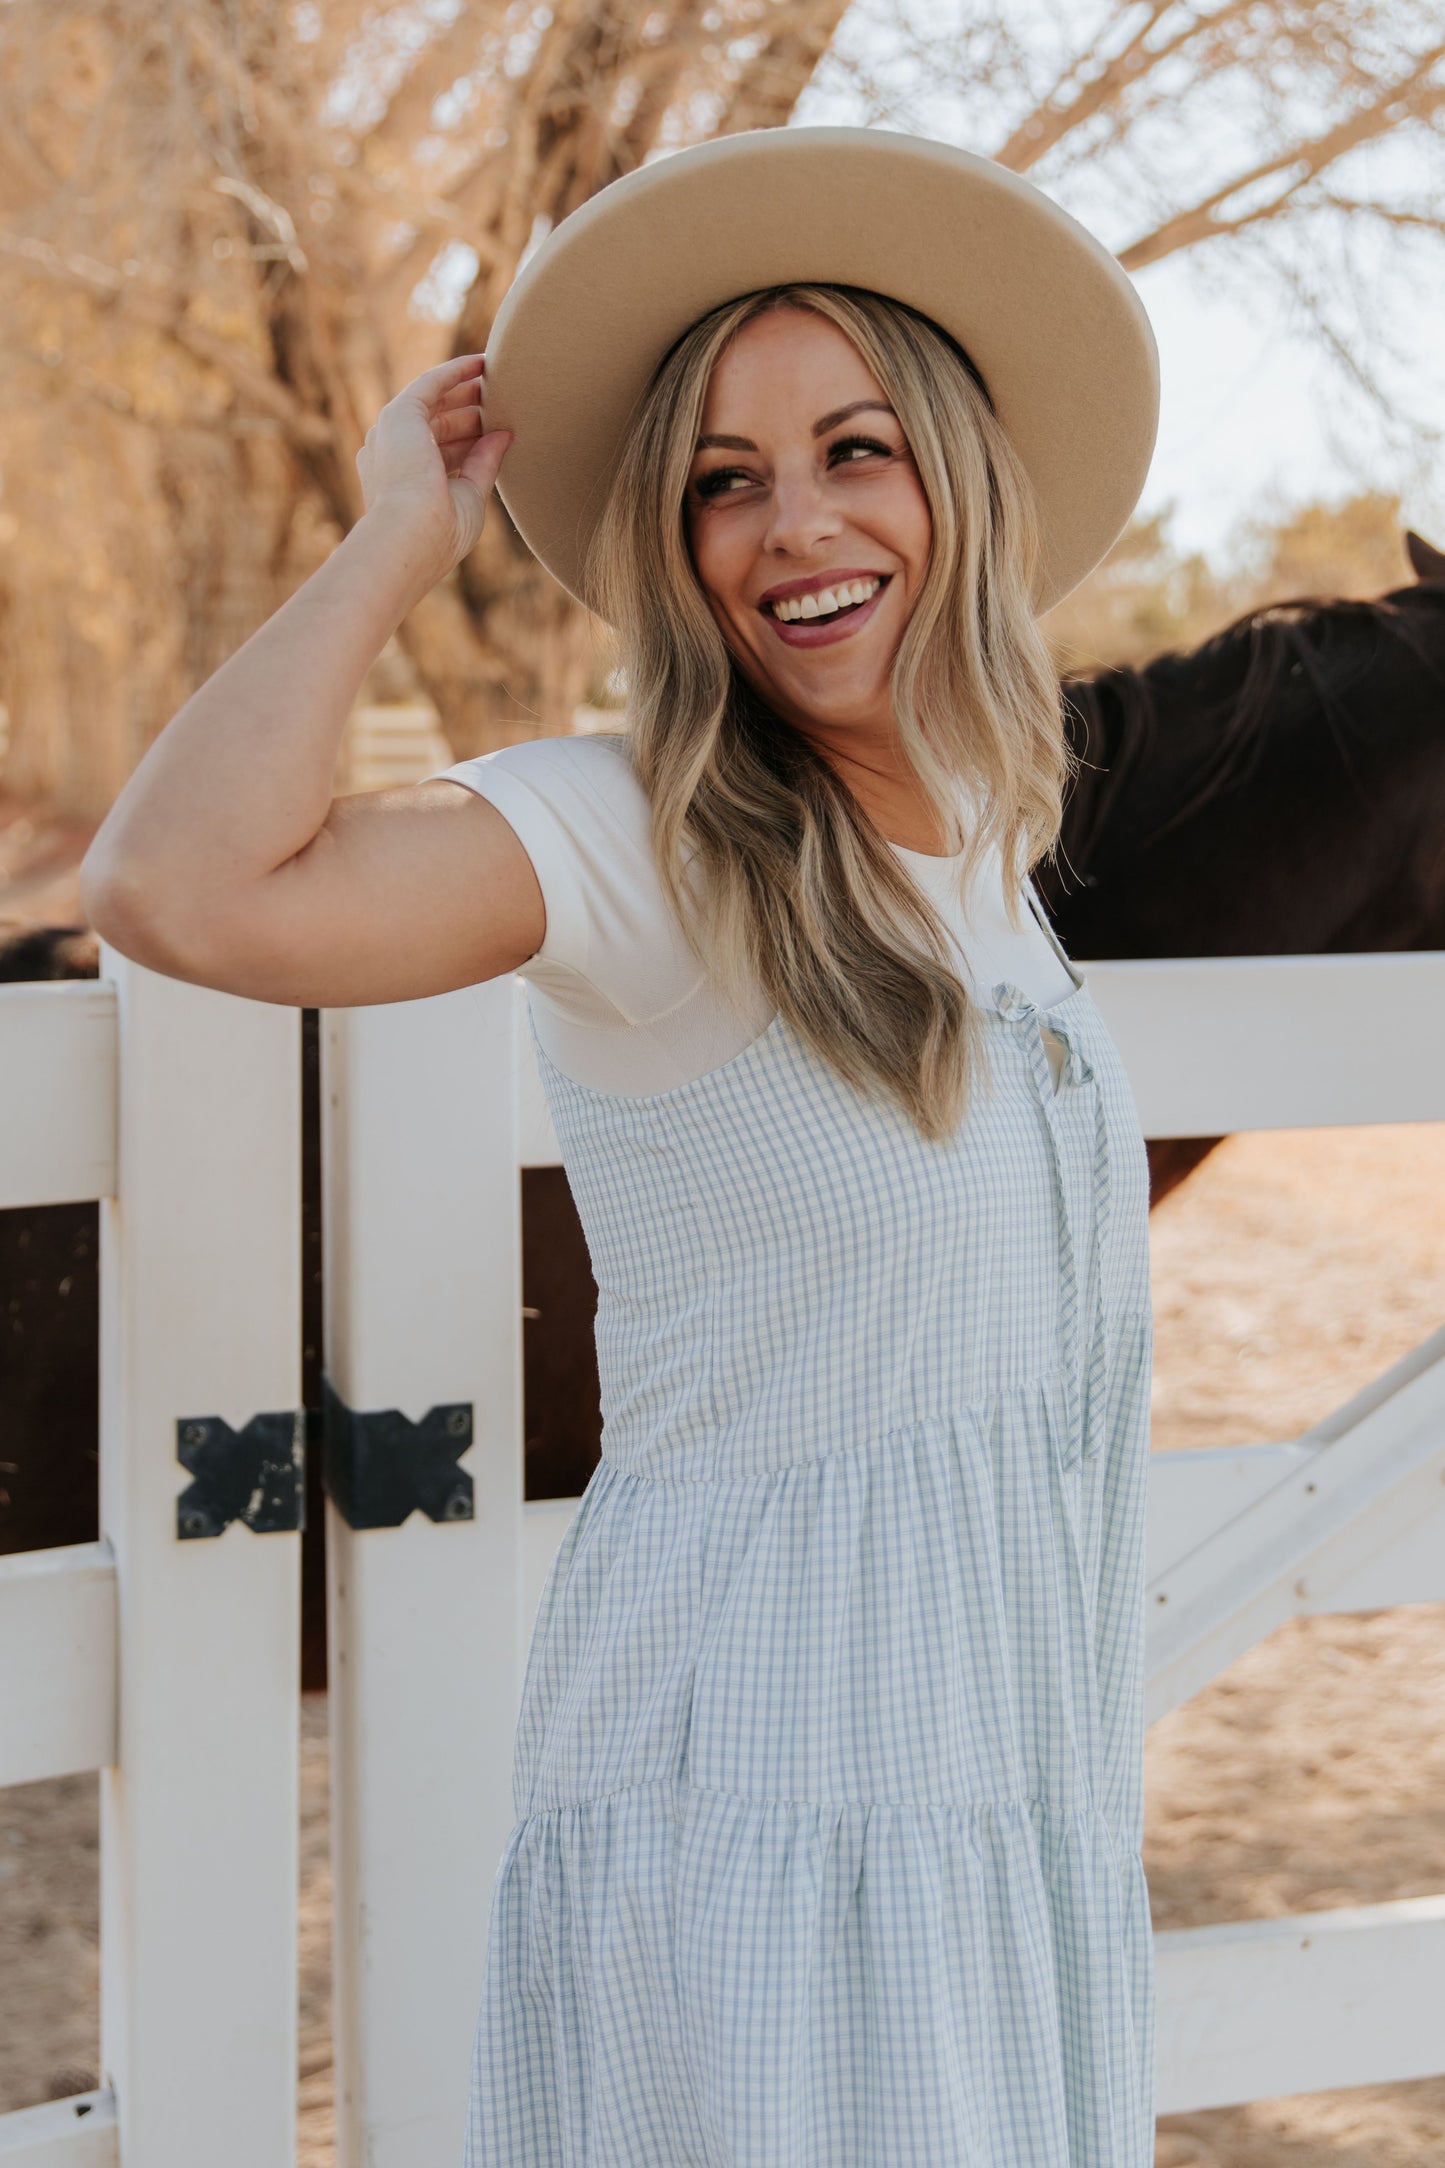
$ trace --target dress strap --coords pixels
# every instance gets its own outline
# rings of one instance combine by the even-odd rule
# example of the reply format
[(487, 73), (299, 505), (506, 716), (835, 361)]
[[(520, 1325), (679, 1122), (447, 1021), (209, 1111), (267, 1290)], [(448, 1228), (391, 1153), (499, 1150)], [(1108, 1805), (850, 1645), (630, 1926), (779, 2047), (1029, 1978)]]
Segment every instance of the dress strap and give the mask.
[(1085, 984), (1084, 978), (1062, 945), (1036, 891), (1031, 877), (1026, 877), (1024, 883), (1025, 894), (1036, 919), (1055, 954), (1066, 969), (1077, 991)]

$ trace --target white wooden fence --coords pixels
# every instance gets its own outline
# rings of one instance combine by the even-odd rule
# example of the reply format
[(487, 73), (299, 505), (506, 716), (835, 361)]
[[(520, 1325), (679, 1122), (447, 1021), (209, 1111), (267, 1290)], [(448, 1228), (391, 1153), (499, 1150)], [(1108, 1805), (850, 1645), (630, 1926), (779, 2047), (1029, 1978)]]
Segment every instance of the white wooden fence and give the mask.
[[(286, 2168), (295, 2160), (298, 1536), (237, 1525), (196, 1541), (177, 1532), (184, 1426), (243, 1425), (299, 1404), (299, 1016), (162, 980), (104, 951), (101, 982), (0, 988), (0, 1206), (102, 1199), (102, 1541), (0, 1561), (0, 1785), (92, 1768), (102, 1771), (102, 2092), (0, 2118), (3, 2168)], [(530, 1628), (547, 1569), (576, 1502), (523, 1499), (519, 1170), (559, 1158), (521, 1014), (522, 985), (510, 978), (432, 1001), (328, 1014), (323, 1051), (328, 1375), (350, 1410), (472, 1409), (473, 1517), (355, 1528), (329, 1503), (337, 2113), (339, 2168), (456, 2168), (492, 1878), (511, 1825), (511, 1743)], [(1174, 1707), (1289, 1615), (1445, 1599), (1445, 1330), (1298, 1440), (1160, 1455), (1150, 1475), (1150, 1716)], [(1445, 1118), (1445, 953), (1086, 965), (1090, 985), (1125, 1056), (1147, 1135)], [(1445, 2072), (1445, 1893), (1439, 1897), (1158, 1935), (1160, 2112)]]

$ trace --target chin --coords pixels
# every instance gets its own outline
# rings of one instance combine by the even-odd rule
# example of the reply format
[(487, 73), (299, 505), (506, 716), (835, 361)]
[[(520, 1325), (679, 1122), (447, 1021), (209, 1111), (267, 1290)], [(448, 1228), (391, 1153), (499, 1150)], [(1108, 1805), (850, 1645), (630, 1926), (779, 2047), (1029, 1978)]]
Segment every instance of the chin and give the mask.
[(841, 720), (852, 717), (863, 720), (889, 705), (890, 677), (849, 675), (846, 680), (823, 669), (815, 673), (801, 669), (786, 690), (795, 699)]

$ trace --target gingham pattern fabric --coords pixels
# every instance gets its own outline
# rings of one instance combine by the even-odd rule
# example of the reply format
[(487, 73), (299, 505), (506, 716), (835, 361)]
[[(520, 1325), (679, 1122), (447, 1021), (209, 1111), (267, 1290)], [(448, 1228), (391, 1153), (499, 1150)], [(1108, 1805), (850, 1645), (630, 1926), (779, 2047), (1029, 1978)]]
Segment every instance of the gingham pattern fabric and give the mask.
[[(781, 1017), (722, 1069), (645, 1099), (589, 1090), (537, 1056), (597, 1279), (603, 1453), (551, 1566), (532, 1636), (515, 1747), (513, 1828), (493, 1888), (464, 2168), (1151, 2168), (1154, 2094), (1153, 1944), (1142, 1863), (1143, 1557), (1151, 1360), (1145, 1151), (1126, 1075), (1086, 983), (1045, 1011), (1004, 983), (986, 1020), (986, 1080), (958, 1136), (938, 1144), (821, 1063)], [(1055, 1088), (1040, 1035), (1041, 1016), (1068, 1048)]]

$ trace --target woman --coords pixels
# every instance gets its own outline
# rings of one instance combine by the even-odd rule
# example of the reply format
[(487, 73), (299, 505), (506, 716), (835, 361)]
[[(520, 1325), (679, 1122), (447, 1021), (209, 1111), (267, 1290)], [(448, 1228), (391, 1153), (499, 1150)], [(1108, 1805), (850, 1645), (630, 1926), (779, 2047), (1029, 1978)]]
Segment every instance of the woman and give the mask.
[[(675, 155), (608, 189), (546, 241), (508, 294), (488, 352), (429, 372), (383, 409), (359, 458), (368, 511), (322, 570), (179, 712), (130, 781), (86, 860), (86, 903), (108, 940), (159, 970), (274, 1002), (393, 1002), (523, 970), (540, 1066), (596, 1273), (604, 1450), (548, 1575), (530, 1650), (514, 1759), (516, 1822), (495, 1880), (466, 2155), (478, 2168), (1147, 2168), (1153, 2152), (1153, 1954), (1142, 1864), (1142, 1586), (1150, 1353), (1146, 1158), (1126, 1077), (1087, 987), (1050, 934), (1025, 870), (1054, 845), (1068, 769), (1058, 690), (1034, 617), (1105, 553), (1139, 494), (1153, 441), (1158, 385), (1147, 321), (1118, 265), (1042, 195), (983, 159), (884, 133), (788, 129)], [(474, 545), (501, 462), (508, 511), (545, 564), (617, 628), (630, 729), (506, 748), (410, 790), (332, 801), (335, 747), (366, 668), (404, 613)]]

